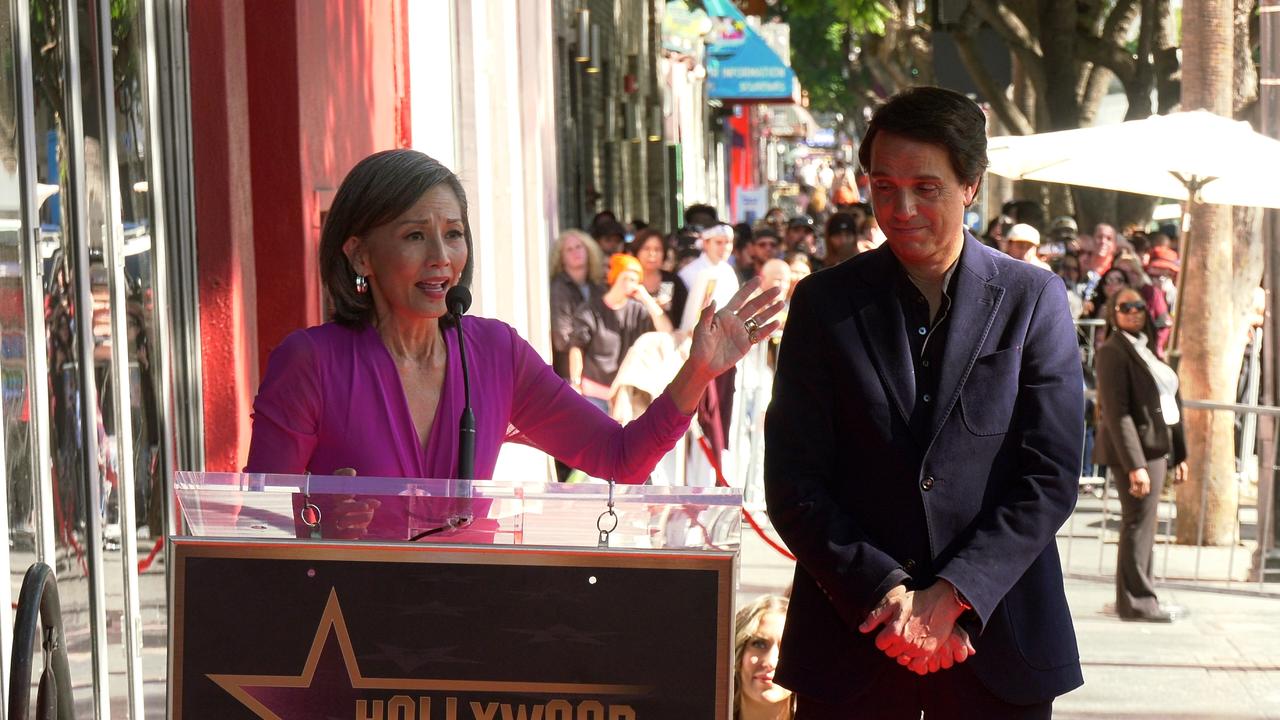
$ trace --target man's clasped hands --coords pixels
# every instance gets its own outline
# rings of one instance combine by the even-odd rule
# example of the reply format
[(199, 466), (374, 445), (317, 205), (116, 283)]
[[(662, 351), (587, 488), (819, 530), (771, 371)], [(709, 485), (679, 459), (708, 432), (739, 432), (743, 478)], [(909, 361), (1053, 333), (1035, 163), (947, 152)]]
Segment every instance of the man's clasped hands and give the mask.
[(940, 579), (929, 587), (913, 591), (899, 584), (890, 590), (858, 628), (863, 634), (870, 633), (881, 627), (875, 639), (876, 646), (888, 656), (915, 673), (922, 675), (950, 668), (976, 653), (966, 630), (956, 625), (956, 621), (964, 611), (951, 584)]

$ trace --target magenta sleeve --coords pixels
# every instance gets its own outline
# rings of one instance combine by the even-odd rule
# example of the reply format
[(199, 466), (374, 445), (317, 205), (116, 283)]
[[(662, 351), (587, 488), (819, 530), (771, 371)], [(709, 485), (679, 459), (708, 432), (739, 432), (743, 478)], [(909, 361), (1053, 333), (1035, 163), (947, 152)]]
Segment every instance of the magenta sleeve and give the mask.
[(301, 474), (306, 471), (317, 442), (322, 403), (315, 346), (304, 330), (290, 334), (270, 355), (266, 372), (253, 404), (251, 445), (244, 472), (261, 472)]
[(564, 462), (597, 477), (628, 484), (643, 484), (661, 458), (668, 452), (688, 429), (691, 417), (680, 412), (667, 392), (662, 393), (641, 416), (624, 427), (579, 395), (557, 375), (526, 341), (511, 330), (515, 382), (511, 421), (525, 441)]

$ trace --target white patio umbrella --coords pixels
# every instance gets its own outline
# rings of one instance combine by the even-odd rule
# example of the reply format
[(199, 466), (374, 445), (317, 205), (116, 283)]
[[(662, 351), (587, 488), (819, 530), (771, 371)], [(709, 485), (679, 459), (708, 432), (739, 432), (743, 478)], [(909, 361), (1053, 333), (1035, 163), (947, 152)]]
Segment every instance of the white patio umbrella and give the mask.
[[(1280, 184), (1275, 179), (1275, 168), (1280, 167), (1280, 141), (1255, 132), (1247, 122), (1235, 121), (1201, 109), (1105, 126), (1021, 136), (992, 137), (988, 142), (989, 172), (1014, 179), (1041, 181), (1115, 190), (1179, 200), (1184, 203), (1183, 229), (1194, 202), (1280, 209)], [(1170, 350), (1177, 348), (1185, 272), (1178, 274), (1179, 293)], [(1183, 239), (1183, 257), (1192, 238), (1186, 232)]]
[(1255, 132), (1249, 124), (1197, 110), (1104, 126), (1023, 136), (1003, 136), (989, 139), (990, 172), (1013, 179), (1041, 181), (1107, 189), (1187, 201), (1253, 207), (1280, 208), (1280, 185), (1275, 178), (1276, 168), (1280, 167), (1280, 142)]

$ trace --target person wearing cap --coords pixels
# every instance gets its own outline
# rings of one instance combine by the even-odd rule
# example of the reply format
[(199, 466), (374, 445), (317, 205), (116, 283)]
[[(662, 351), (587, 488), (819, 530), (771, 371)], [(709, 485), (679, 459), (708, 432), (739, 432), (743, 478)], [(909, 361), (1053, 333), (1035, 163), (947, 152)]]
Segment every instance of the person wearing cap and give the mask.
[(812, 219), (807, 216), (799, 216), (794, 218), (789, 222), (784, 240), (787, 250), (800, 250), (812, 255), (816, 252), (815, 233)]
[(639, 260), (630, 254), (618, 253), (610, 258), (607, 277), (608, 291), (586, 301), (576, 312), (569, 356), (569, 382), (586, 397), (603, 410), (608, 411), (612, 384), (623, 358), (640, 335), (654, 331), (671, 332), (673, 328), (663, 309), (643, 285), (644, 269)]
[(841, 212), (831, 216), (826, 227), (825, 238), (827, 254), (826, 259), (827, 266), (834, 266), (859, 254), (862, 250), (859, 246), (860, 229), (856, 220), (851, 214)]
[(1145, 269), (1150, 281), (1149, 294), (1143, 295), (1150, 305), (1164, 309), (1162, 314), (1155, 314), (1157, 350), (1161, 357), (1165, 355), (1172, 330), (1173, 316), (1177, 309), (1178, 288), (1176, 282), (1180, 267), (1178, 252), (1167, 246), (1155, 246), (1150, 249), (1148, 262)]
[(1031, 224), (1019, 223), (1012, 226), (1005, 235), (1006, 247), (1006, 253), (1010, 256), (1046, 270), (1051, 270), (1048, 264), (1041, 259), (1037, 252), (1041, 241), (1040, 234)]
[(1169, 246), (1155, 246), (1150, 249), (1149, 259), (1145, 270), (1155, 284), (1164, 292), (1166, 301), (1170, 308), (1176, 308), (1177, 289), (1176, 284), (1177, 275), (1180, 271), (1180, 262), (1178, 253)]
[(1078, 226), (1074, 218), (1067, 216), (1060, 216), (1053, 219), (1048, 230), (1047, 237), (1043, 237), (1041, 246), (1037, 253), (1050, 258), (1058, 258), (1073, 250), (1078, 232)]

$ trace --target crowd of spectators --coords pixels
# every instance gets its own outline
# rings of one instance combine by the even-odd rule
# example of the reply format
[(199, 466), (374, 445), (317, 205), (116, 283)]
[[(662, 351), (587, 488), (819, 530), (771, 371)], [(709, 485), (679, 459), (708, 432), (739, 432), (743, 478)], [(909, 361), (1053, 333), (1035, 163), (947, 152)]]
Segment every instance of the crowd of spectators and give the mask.
[[(804, 213), (791, 217), (776, 206), (754, 223), (727, 224), (710, 205), (694, 204), (685, 209), (682, 226), (667, 234), (637, 218), (624, 225), (612, 211), (598, 212), (586, 230), (570, 229), (561, 233), (552, 247), (550, 289), (553, 366), (577, 391), (622, 421), (634, 411), (636, 383), (661, 388), (660, 378), (678, 365), (675, 360), (704, 307), (713, 302), (721, 308), (743, 284), (756, 280), (762, 291), (778, 286), (786, 299), (795, 283), (810, 274), (878, 247), (885, 240), (869, 207), (851, 190), (855, 175), (843, 166), (833, 181), (846, 190), (832, 193), (838, 200), (827, 203), (825, 192), (813, 193)], [(730, 437), (735, 395), (742, 391), (743, 380), (730, 374), (716, 383), (698, 424), (723, 463), (731, 461), (725, 452)], [(715, 483), (715, 469), (695, 451), (689, 461), (690, 484)], [(779, 332), (762, 351), (759, 361), (768, 366), (775, 358)], [(747, 398), (751, 410), (762, 416), (768, 397)], [(650, 357), (627, 363), (627, 356), (638, 344)], [(648, 333), (666, 334), (669, 341), (640, 341)], [(756, 374), (749, 379), (753, 389), (768, 383)], [(573, 469), (560, 466), (560, 479), (570, 478)]]

